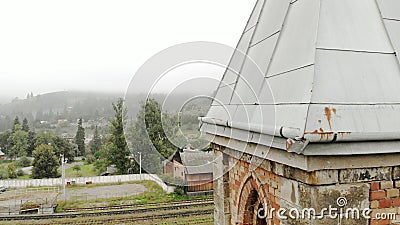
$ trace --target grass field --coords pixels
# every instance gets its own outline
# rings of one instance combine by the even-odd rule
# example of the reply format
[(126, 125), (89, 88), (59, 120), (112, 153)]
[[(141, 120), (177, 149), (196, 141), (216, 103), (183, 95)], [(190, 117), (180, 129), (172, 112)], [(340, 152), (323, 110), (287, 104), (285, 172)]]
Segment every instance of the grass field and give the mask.
[[(58, 202), (57, 213), (65, 209), (87, 208), (90, 207), (122, 205), (154, 203), (176, 201), (183, 200), (200, 199), (198, 198), (191, 198), (184, 196), (178, 195), (174, 193), (166, 194), (163, 190), (159, 185), (152, 181), (143, 181), (139, 182), (128, 182), (134, 184), (141, 184), (148, 189), (144, 193), (140, 194), (122, 197), (112, 198), (101, 198), (89, 200), (69, 200), (65, 202), (60, 199)], [(110, 186), (110, 184), (106, 185), (101, 185), (79, 186), (75, 186), (67, 187), (73, 189), (77, 189), (87, 187), (91, 188), (101, 186)], [(207, 198), (205, 197), (199, 197), (202, 198)]]
[(72, 178), (79, 177), (87, 177), (98, 176), (98, 172), (93, 164), (87, 164), (79, 166), (80, 170), (76, 171), (73, 168), (73, 167), (66, 169), (66, 177)]

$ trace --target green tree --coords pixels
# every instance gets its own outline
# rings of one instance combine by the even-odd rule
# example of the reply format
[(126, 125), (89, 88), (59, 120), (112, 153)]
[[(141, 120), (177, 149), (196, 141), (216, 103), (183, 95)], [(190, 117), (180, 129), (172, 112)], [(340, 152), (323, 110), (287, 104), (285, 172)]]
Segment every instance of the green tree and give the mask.
[(64, 155), (65, 159), (69, 160), (67, 161), (69, 162), (73, 162), (74, 160), (75, 155), (74, 146), (66, 140), (62, 138), (57, 136), (53, 136), (52, 139), (53, 144), (54, 142), (54, 150), (57, 156)]
[(12, 134), (8, 129), (7, 131), (0, 133), (0, 150), (7, 155), (8, 154), (8, 150), (10, 146), (9, 142), (8, 141), (8, 140)]
[(28, 156), (32, 156), (32, 152), (33, 152), (35, 148), (36, 138), (36, 133), (33, 131), (29, 131), (28, 134), (28, 145), (27, 154)]
[(111, 133), (109, 142), (107, 146), (109, 161), (117, 167), (119, 174), (127, 174), (130, 167), (130, 162), (129, 158), (130, 152), (128, 148), (123, 129), (124, 125), (123, 121), (124, 121), (126, 114), (126, 109), (123, 105), (123, 101), (120, 97), (116, 104), (112, 104), (115, 114), (115, 118), (111, 122), (111, 128), (110, 126)]
[(22, 130), (26, 132), (29, 132), (30, 130), (28, 123), (28, 121), (25, 117), (22, 124)]
[(21, 125), (19, 120), (18, 116), (16, 116), (13, 123), (12, 131), (14, 134), (15, 130), (15, 126), (18, 125), (20, 126)]
[(57, 170), (60, 164), (59, 165), (59, 160), (57, 156), (55, 154), (52, 146), (50, 145), (45, 145), (43, 144), (39, 146), (33, 151), (34, 162), (33, 163), (32, 174), (32, 178), (36, 179), (49, 178), (54, 178), (59, 177), (58, 171)]
[[(173, 125), (173, 121), (168, 114), (162, 114), (161, 107), (157, 101), (153, 99), (149, 99), (144, 103), (142, 103), (141, 108), (136, 116), (136, 120), (129, 133), (132, 146), (135, 157), (137, 160), (138, 156), (137, 152), (142, 152), (142, 164), (147, 166), (146, 167), (147, 172), (152, 173), (161, 173), (161, 159), (170, 157), (176, 151), (176, 147), (169, 141), (168, 137), (172, 137), (178, 124)], [(167, 132), (169, 132), (167, 137)]]
[(98, 126), (95, 126), (94, 134), (93, 139), (90, 143), (90, 150), (92, 154), (94, 154), (99, 151), (102, 145), (102, 141), (100, 135), (98, 131)]
[(101, 148), (95, 155), (96, 160), (94, 166), (95, 164), (96, 169), (101, 173), (106, 171), (108, 166), (112, 165), (111, 164), (110, 158), (111, 158), (108, 150), (107, 145), (103, 146)]
[(14, 131), (11, 135), (8, 140), (10, 147), (8, 150), (7, 155), (9, 158), (14, 159), (17, 157), (26, 156), (29, 145), (28, 144), (28, 133), (22, 130), (21, 126), (17, 124), (14, 128)]
[(84, 156), (85, 154), (85, 130), (82, 125), (82, 119), (81, 117), (78, 121), (78, 127), (75, 138), (75, 142), (78, 146), (79, 155)]
[(68, 162), (72, 162), (74, 159), (75, 155), (74, 146), (66, 140), (65, 140), (60, 137), (54, 135), (50, 132), (46, 131), (45, 132), (41, 132), (37, 134), (35, 144), (34, 143), (35, 148), (36, 148), (41, 145), (51, 145), (56, 156), (60, 159), (61, 159), (61, 155), (64, 155), (65, 158), (68, 159)]

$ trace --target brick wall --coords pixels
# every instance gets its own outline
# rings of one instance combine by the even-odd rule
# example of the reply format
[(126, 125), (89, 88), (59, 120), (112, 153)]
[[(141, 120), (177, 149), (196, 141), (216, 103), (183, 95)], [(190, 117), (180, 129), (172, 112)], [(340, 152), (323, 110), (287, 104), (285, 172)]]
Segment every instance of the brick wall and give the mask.
[[(230, 156), (229, 161), (231, 168), (229, 172), (229, 177), (231, 186), (230, 187), (232, 202), (232, 211), (238, 216), (233, 216), (232, 221), (233, 224), (257, 224), (249, 220), (249, 218), (254, 219), (254, 213), (249, 213), (249, 203), (255, 207), (255, 213), (260, 205), (267, 209), (269, 208), (273, 208), (277, 210), (280, 208), (280, 194), (281, 188), (279, 176), (271, 172), (265, 170), (257, 166), (254, 170), (250, 170), (250, 164), (247, 162), (242, 160), (238, 160)], [(271, 215), (272, 219), (267, 218), (268, 224), (280, 225), (280, 221), (276, 217), (275, 212)], [(253, 190), (257, 193), (257, 199), (254, 199)]]
[(376, 220), (372, 219), (370, 222), (371, 225), (400, 225), (400, 181), (393, 181), (378, 181), (370, 183), (370, 207), (372, 210), (371, 217), (375, 219), (378, 214), (382, 215), (382, 213), (388, 215), (389, 213), (396, 214), (396, 219), (392, 220), (388, 219), (384, 219)]
[[(361, 168), (344, 168), (307, 171), (269, 160), (257, 158), (249, 154), (214, 144), (213, 148), (219, 161), (215, 164), (214, 171), (218, 171), (219, 176), (214, 183), (215, 219), (216, 224), (220, 225), (237, 224), (300, 225), (335, 225), (339, 224), (354, 225), (400, 225), (400, 166)], [(340, 197), (347, 200), (344, 209), (353, 208), (362, 210), (368, 208), (372, 209), (370, 215), (373, 219), (378, 213), (395, 213), (397, 217), (392, 219), (369, 220), (363, 217), (356, 219), (346, 219), (340, 223), (340, 218), (333, 219), (326, 216), (321, 219), (278, 219), (276, 211), (280, 209), (288, 209), (295, 208), (299, 210), (307, 208), (313, 208), (318, 212), (329, 206), (338, 206), (337, 201)], [(275, 209), (270, 218), (262, 223), (256, 220), (255, 213), (260, 206), (269, 209)], [(257, 161), (258, 165), (252, 163)]]

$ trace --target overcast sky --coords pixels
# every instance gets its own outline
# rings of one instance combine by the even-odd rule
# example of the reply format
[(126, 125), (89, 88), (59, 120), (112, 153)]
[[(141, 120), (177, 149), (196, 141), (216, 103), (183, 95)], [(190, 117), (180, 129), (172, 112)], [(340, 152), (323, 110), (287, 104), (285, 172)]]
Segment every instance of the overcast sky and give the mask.
[(234, 47), (238, 41), (256, 0), (110, 0), (68, 0), (63, 1), (51, 0), (28, 0), (24, 1), (16, 0), (0, 0), (0, 96), (17, 97), (23, 98), (31, 90), (34, 94), (65, 90), (110, 91), (124, 92), (127, 87), (131, 78), (139, 67), (150, 57), (160, 51), (176, 44), (194, 41), (209, 41), (221, 43)]

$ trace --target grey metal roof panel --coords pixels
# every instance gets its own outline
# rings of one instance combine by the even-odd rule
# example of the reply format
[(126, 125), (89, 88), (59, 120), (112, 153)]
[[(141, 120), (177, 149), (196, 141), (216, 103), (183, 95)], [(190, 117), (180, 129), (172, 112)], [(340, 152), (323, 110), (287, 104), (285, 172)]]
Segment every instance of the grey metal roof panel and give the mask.
[(257, 104), (259, 101), (258, 94), (261, 89), (263, 79), (262, 74), (252, 74), (255, 76), (246, 76), (247, 74), (242, 75), (244, 76), (239, 77), (232, 97), (231, 104)]
[(224, 104), (228, 105), (230, 102), (235, 86), (235, 84), (233, 84), (229, 85), (220, 87), (215, 97), (214, 96), (214, 101), (213, 105), (217, 105)]
[(262, 125), (266, 127), (275, 126), (279, 127), (280, 126), (296, 128), (303, 130), (306, 122), (308, 106), (307, 104), (290, 104), (288, 105), (261, 105), (262, 113), (262, 117), (256, 117), (261, 114), (254, 114), (254, 117), (252, 119), (251, 124), (255, 124)]
[[(302, 0), (292, 1), (283, 19), (282, 17), (287, 1), (268, 0), (258, 23), (244, 34), (238, 46), (251, 56), (260, 69), (263, 76), (242, 57), (233, 57), (229, 67), (240, 68), (240, 78), (229, 88), (235, 87), (231, 101), (224, 100), (225, 107), (211, 108), (203, 123), (210, 123), (214, 126), (202, 126), (201, 130), (208, 133), (225, 137), (228, 144), (237, 145), (235, 141), (229, 142), (230, 138), (239, 140), (248, 138), (248, 133), (252, 134), (250, 142), (258, 141), (266, 145), (272, 141), (272, 146), (301, 153), (309, 142), (346, 141), (396, 140), (400, 139), (400, 76), (399, 62), (396, 58), (395, 50), (399, 58), (400, 31), (398, 19), (381, 19), (375, 0), (347, 0), (343, 1), (325, 0)], [(382, 0), (378, 2), (384, 18), (397, 16), (400, 12), (391, 10), (398, 6), (400, 1)], [(258, 40), (279, 28), (279, 23), (283, 23), (283, 29), (274, 35), (260, 42)], [(226, 92), (228, 88), (219, 87), (220, 96), (229, 96)], [(226, 77), (230, 84), (236, 76)], [(256, 32), (252, 41), (251, 38), (254, 31)], [(249, 47), (250, 40), (254, 45)], [(275, 17), (276, 20), (265, 18)], [(219, 105), (214, 102), (213, 106)]]
[(237, 80), (239, 75), (237, 74), (240, 72), (236, 72), (232, 70), (226, 70), (226, 71), (221, 82), (220, 87), (223, 87), (228, 85), (235, 84), (235, 83)]
[[(276, 34), (264, 40), (249, 48), (248, 55), (249, 58), (247, 58), (243, 66), (242, 72), (241, 75), (248, 75), (251, 77), (255, 77), (253, 73), (260, 73), (261, 76), (264, 77), (268, 67), (273, 54), (273, 52), (279, 36), (279, 34)], [(256, 67), (257, 65), (259, 68), (258, 70)]]
[(384, 52), (393, 53), (393, 49), (386, 34), (377, 5), (375, 0), (353, 0), (337, 1), (321, 0), (321, 9), (318, 30), (317, 48), (339, 49), (363, 51), (376, 52)]
[(247, 52), (250, 45), (251, 38), (256, 27), (252, 27), (252, 28), (243, 34), (242, 35), (239, 41), (237, 46), (233, 52), (227, 69), (224, 74), (220, 84), (219, 87), (222, 87), (236, 82), (243, 64), (246, 57)]
[(393, 46), (395, 50), (399, 62), (400, 64), (400, 21), (388, 20), (386, 20), (384, 21), (390, 38)]
[(395, 19), (400, 20), (400, 1), (398, 0), (377, 0), (380, 10), (382, 14), (383, 18), (391, 19)]
[(252, 43), (257, 43), (265, 39), (275, 33), (281, 30), (286, 14), (290, 4), (290, 0), (267, 0), (263, 7), (263, 11), (259, 19), (259, 23), (253, 38)]
[(269, 69), (266, 76), (270, 76), (296, 69), (314, 63), (315, 47), (320, 5), (320, 0), (310, 0), (304, 1), (302, 0), (291, 3), (288, 14), (279, 38), (278, 44)]
[(311, 99), (312, 90), (314, 74), (314, 66), (310, 66), (289, 72), (276, 76), (267, 78), (265, 83), (262, 90), (260, 94), (260, 104), (267, 104), (271, 102), (270, 96), (272, 91), (272, 93), (275, 104), (292, 103), (310, 103)]
[(315, 75), (312, 99), (312, 103), (336, 103), (340, 104), (357, 103), (365, 104), (386, 103), (400, 103), (400, 68), (394, 54), (366, 53), (360, 52), (325, 50), (317, 50), (316, 57)]
[(187, 171), (187, 174), (199, 174), (212, 173), (213, 170), (212, 163), (214, 159), (213, 154), (212, 152), (207, 152), (196, 150), (186, 150), (179, 154), (181, 155), (180, 156), (182, 161), (182, 163)]
[(246, 26), (245, 31), (247, 31), (252, 28), (256, 25), (260, 16), (261, 11), (263, 7), (265, 0), (257, 0), (256, 3), (255, 7), (254, 7), (250, 17), (248, 21)]
[[(385, 133), (400, 132), (400, 122), (399, 118), (400, 112), (400, 105), (329, 105), (311, 104), (309, 110), (306, 128), (306, 133), (324, 134), (335, 133), (351, 136), (353, 134), (357, 134), (368, 133), (385, 135)], [(341, 139), (345, 139), (345, 137), (337, 137)], [(327, 138), (322, 135), (322, 139)]]
[(209, 110), (207, 114), (208, 117), (213, 118), (214, 118), (225, 121), (231, 120), (233, 116), (232, 112), (229, 112), (228, 106), (218, 105), (212, 105)]

